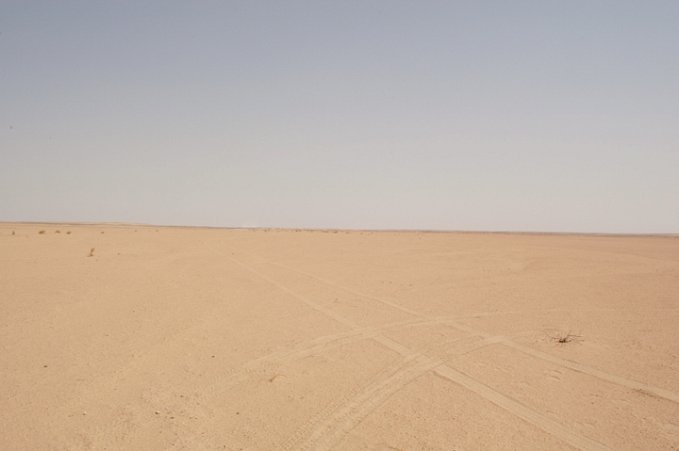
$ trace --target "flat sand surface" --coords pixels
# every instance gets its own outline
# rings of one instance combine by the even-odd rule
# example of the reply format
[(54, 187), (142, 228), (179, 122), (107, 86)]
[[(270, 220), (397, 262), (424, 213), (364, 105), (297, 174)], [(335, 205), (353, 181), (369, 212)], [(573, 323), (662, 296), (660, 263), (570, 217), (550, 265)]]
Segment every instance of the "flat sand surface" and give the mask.
[(679, 239), (675, 237), (456, 233), (241, 230), (105, 225), (52, 225), (0, 223), (0, 450), (92, 449), (96, 450), (327, 449), (549, 450), (554, 449), (679, 450)]

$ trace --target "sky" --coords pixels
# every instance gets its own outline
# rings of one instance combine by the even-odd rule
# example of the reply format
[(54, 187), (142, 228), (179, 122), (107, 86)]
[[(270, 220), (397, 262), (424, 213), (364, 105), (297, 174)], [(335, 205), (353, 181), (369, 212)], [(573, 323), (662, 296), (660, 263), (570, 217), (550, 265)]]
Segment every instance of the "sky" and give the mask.
[(638, 233), (679, 233), (679, 1), (349, 1), (4, 1), (0, 2), (0, 221), (53, 221), (118, 222), (235, 227), (304, 227)]

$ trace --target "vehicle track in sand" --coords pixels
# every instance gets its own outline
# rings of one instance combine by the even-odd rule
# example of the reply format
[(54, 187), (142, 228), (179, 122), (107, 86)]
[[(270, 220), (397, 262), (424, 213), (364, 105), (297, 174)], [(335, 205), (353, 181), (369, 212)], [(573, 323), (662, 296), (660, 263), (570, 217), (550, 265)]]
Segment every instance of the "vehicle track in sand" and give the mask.
[[(443, 361), (429, 357), (411, 349), (392, 339), (377, 333), (373, 339), (387, 348), (407, 358), (415, 354), (424, 366), (431, 365), (428, 369), (418, 375), (432, 371), (448, 380), (460, 385), (533, 425), (575, 447), (585, 450), (605, 450), (610, 448), (594, 440), (571, 431), (560, 424), (487, 386), (481, 382), (451, 367)], [(311, 300), (295, 292), (286, 286), (257, 269), (239, 260), (231, 254), (228, 258), (249, 272), (264, 280), (314, 309), (323, 313), (348, 327), (356, 329), (360, 326)], [(342, 430), (340, 426), (333, 426), (321, 425), (307, 437), (317, 443), (324, 443), (324, 446), (316, 445), (314, 449), (330, 449), (334, 443), (335, 429)], [(424, 319), (437, 320), (427, 316), (376, 297), (370, 296), (370, 298), (386, 304)], [(368, 403), (371, 398), (376, 398), (376, 405), (379, 405), (380, 393), (390, 390), (383, 388), (371, 391), (366, 400), (358, 403)], [(344, 410), (340, 410), (340, 414), (332, 416), (332, 424), (341, 424), (345, 415)], [(354, 294), (361, 295), (360, 293), (351, 290)], [(399, 390), (402, 386), (393, 391)]]
[[(456, 322), (462, 318), (450, 319), (438, 318), (438, 321), (447, 323), (460, 330), (487, 338), (496, 338), (498, 343), (539, 359), (585, 374), (598, 378), (602, 380), (634, 390), (640, 390), (675, 403), (679, 403), (679, 394), (662, 388), (653, 386), (629, 379), (578, 363), (557, 357), (515, 342), (506, 337), (493, 335), (478, 329)], [(269, 263), (269, 264), (301, 274), (354, 295), (380, 302), (424, 319), (437, 320), (437, 318), (422, 314), (389, 301), (343, 286), (306, 272), (278, 263)]]

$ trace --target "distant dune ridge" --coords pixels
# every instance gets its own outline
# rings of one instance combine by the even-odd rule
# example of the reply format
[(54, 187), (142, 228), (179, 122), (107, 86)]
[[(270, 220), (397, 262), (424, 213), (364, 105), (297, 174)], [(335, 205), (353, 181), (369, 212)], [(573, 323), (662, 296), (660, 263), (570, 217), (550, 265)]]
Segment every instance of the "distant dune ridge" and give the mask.
[(0, 223), (0, 424), (0, 449), (232, 449), (504, 449), (679, 450), (679, 238), (671, 235), (592, 235), (570, 234), (190, 228), (119, 224), (66, 224)]

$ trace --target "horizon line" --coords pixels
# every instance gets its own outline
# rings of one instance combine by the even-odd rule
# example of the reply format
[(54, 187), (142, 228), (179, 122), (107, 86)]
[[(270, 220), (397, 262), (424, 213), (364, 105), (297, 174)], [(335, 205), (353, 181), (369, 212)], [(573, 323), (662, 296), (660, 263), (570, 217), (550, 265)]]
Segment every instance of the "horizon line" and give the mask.
[(223, 226), (159, 224), (127, 222), (51, 221), (0, 221), (0, 225), (49, 225), (82, 226), (133, 227), (200, 229), (231, 230), (272, 231), (339, 232), (371, 232), (394, 233), (447, 233), (470, 234), (503, 234), (526, 235), (555, 235), (578, 236), (621, 237), (656, 237), (679, 238), (679, 232), (659, 232), (645, 233), (623, 232), (586, 232), (564, 231), (516, 230), (493, 230), (481, 229), (477, 230), (461, 229), (427, 229), (405, 228), (344, 228), (322, 227), (290, 227), (268, 226)]

